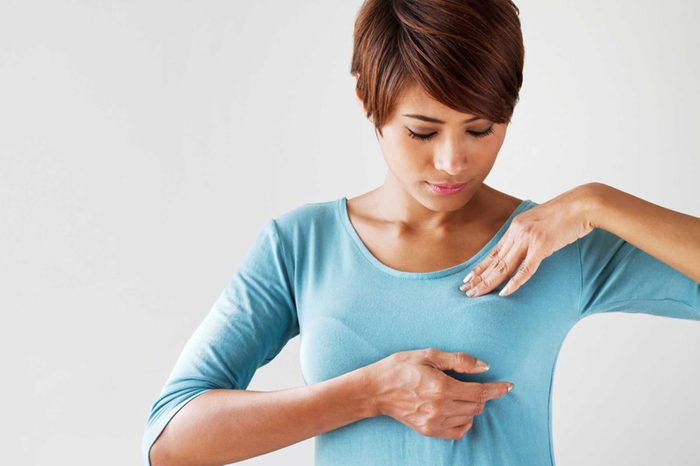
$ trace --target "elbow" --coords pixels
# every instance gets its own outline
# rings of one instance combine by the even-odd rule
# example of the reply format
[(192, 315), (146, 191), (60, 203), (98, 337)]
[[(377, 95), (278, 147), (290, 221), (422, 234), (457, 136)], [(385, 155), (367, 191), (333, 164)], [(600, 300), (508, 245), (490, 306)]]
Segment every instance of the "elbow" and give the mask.
[(163, 442), (158, 439), (152, 446), (149, 453), (149, 458), (150, 466), (186, 466), (177, 458), (172, 456), (165, 448)]
[(201, 466), (201, 462), (193, 463), (191, 459), (187, 460), (183, 458), (181, 453), (175, 452), (171, 449), (167, 449), (164, 444), (159, 438), (152, 446), (149, 453), (150, 466)]
[(165, 466), (169, 463), (162, 448), (157, 440), (152, 446), (149, 451), (149, 462), (150, 466)]

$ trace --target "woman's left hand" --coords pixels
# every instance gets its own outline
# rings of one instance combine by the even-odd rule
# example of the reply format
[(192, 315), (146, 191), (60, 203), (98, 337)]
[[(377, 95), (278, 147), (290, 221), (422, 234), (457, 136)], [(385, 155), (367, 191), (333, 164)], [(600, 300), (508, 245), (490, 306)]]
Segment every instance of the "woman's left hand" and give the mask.
[[(596, 227), (590, 219), (600, 183), (587, 183), (568, 191), (544, 203), (523, 212), (514, 217), (504, 235), (488, 254), (464, 279), (464, 283), (460, 288), (467, 296), (474, 297), (490, 292), (517, 269), (518, 270), (498, 295), (506, 296), (512, 293), (525, 283), (535, 272), (543, 260), (558, 250), (586, 235)], [(475, 293), (469, 296), (469, 291)]]

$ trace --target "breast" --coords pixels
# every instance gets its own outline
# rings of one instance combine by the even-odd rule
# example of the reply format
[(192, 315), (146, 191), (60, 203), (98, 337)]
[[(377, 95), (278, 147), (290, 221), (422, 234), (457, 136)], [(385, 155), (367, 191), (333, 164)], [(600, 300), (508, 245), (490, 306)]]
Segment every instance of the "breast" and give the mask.
[(576, 287), (562, 285), (563, 276), (558, 261), (542, 264), (538, 273), (520, 289), (508, 297), (501, 297), (496, 294), (506, 283), (502, 283), (492, 293), (474, 298), (467, 298), (458, 290), (462, 275), (456, 274), (433, 280), (403, 280), (367, 270), (351, 277), (324, 280), (324, 286), (315, 288), (312, 296), (303, 299), (303, 317), (300, 321), (301, 337), (301, 366), (306, 383), (317, 383), (370, 364), (396, 352), (431, 347), (450, 352), (461, 351), (491, 362), (491, 370), (483, 374), (447, 373), (453, 377), (466, 381), (519, 380), (531, 380), (533, 375), (541, 375), (543, 380), (548, 380), (553, 362), (562, 339), (576, 320), (574, 306), (578, 294), (572, 292)]

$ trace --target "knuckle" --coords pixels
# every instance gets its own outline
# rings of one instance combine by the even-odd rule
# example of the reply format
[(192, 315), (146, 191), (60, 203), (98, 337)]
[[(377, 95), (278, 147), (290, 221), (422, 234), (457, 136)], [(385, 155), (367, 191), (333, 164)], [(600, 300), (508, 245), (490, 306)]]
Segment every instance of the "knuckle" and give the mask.
[(525, 220), (523, 216), (519, 214), (514, 217), (511, 222), (511, 226), (514, 230), (525, 231), (531, 224)]
[(455, 355), (456, 363), (461, 366), (462, 365), (466, 365), (471, 364), (475, 362), (473, 357), (470, 356), (463, 352), (456, 352)]
[(432, 423), (436, 421), (439, 417), (439, 410), (435, 403), (427, 403), (424, 409), (424, 415), (428, 423)]
[(439, 412), (435, 411), (437, 410), (433, 410), (428, 414), (426, 416), (426, 422), (430, 429), (432, 430), (436, 430), (438, 426), (442, 423), (442, 417)]
[(473, 418), (470, 418), (470, 419), (469, 423), (465, 426), (465, 430), (464, 431), (465, 433), (469, 431), (473, 426)]
[(435, 384), (434, 393), (440, 401), (444, 398), (447, 393), (448, 388), (446, 383), (445, 382), (440, 380)]
[[(440, 380), (434, 380), (429, 383), (427, 391), (429, 397), (435, 400), (441, 399), (445, 395), (446, 387), (445, 383)], [(429, 404), (430, 409), (434, 409), (434, 402)]]
[(430, 421), (423, 424), (423, 429), (424, 435), (430, 436), (434, 436), (439, 432), (436, 428), (435, 422), (431, 421)]
[(477, 392), (476, 394), (477, 402), (480, 403), (485, 403), (488, 399), (489, 392), (487, 388), (485, 387), (480, 387)]
[(519, 268), (519, 273), (522, 275), (529, 275), (531, 270), (529, 264), (525, 263), (523, 263)]
[(426, 363), (430, 361), (432, 358), (432, 354), (431, 348), (426, 348), (419, 350), (415, 351), (414, 355), (416, 356), (418, 361), (422, 363)]
[(473, 418), (470, 418), (467, 423), (460, 428), (459, 437), (460, 438), (464, 437), (472, 427), (473, 425)]
[(521, 234), (522, 233), (523, 233), (527, 235), (531, 235), (536, 231), (536, 227), (535, 224), (522, 218), (518, 219), (516, 223)]

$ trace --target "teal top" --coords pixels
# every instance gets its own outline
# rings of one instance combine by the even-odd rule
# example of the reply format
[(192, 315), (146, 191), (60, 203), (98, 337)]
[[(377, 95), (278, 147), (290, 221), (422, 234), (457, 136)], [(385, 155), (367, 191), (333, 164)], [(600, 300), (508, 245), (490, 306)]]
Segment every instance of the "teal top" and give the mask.
[(144, 465), (149, 465), (149, 449), (173, 415), (194, 397), (211, 389), (246, 389), (257, 368), (271, 361), (292, 337), (301, 334), (300, 359), (304, 383), (315, 384), (372, 363), (398, 351), (433, 347), (449, 352), (464, 352), (489, 362), (492, 369), (480, 374), (466, 374), (449, 370), (444, 372), (460, 381), (510, 381), (516, 385), (514, 391), (488, 402), (483, 413), (475, 417), (472, 429), (459, 441), (425, 436), (387, 415), (360, 420), (314, 437), (316, 466), (457, 465), (482, 466), (505, 465), (554, 465), (551, 431), (551, 389), (555, 365), (561, 344), (572, 327), (584, 317), (603, 312), (633, 312), (700, 321), (700, 284), (610, 232), (598, 228), (546, 258), (532, 277), (513, 294), (504, 298), (497, 295), (507, 280), (487, 294), (469, 299), (459, 289), (463, 278), (501, 238), (516, 215), (539, 204), (527, 199), (521, 202), (494, 236), (472, 258), (449, 268), (424, 273), (400, 271), (381, 263), (366, 247), (350, 222), (346, 197), (331, 201), (305, 204), (266, 222), (213, 306), (187, 342), (150, 411), (143, 437), (142, 456)]

